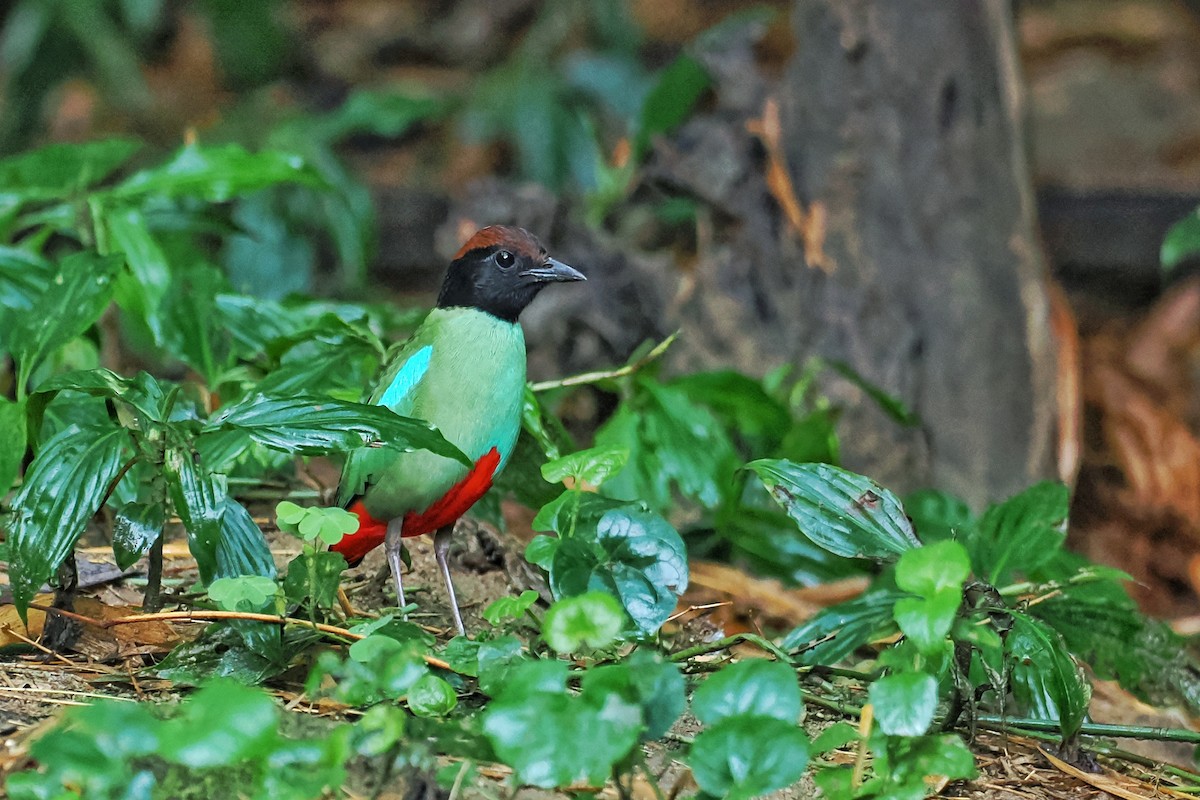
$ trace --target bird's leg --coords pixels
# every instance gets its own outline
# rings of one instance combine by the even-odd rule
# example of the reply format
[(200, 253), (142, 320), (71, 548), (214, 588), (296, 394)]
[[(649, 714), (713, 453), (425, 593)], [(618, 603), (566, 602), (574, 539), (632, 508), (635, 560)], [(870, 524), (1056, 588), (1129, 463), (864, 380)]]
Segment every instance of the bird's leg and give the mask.
[(405, 619), (408, 618), (403, 610), (406, 605), (402, 582), (402, 570), (403, 566), (402, 551), (403, 546), (402, 539), (403, 516), (389, 521), (386, 532), (384, 546), (385, 552), (391, 571), (395, 587), (398, 605)]
[(465, 630), (450, 573), (447, 557), (454, 526), (450, 524), (437, 530), (434, 540), (434, 547), (435, 557), (442, 574), (448, 592), (450, 603), (457, 629), (459, 635), (465, 635)]

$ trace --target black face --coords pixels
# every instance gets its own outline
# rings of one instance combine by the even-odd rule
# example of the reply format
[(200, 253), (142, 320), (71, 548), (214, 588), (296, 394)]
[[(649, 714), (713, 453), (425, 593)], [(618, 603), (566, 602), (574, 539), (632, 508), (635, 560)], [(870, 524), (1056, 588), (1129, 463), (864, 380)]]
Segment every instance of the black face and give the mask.
[(450, 266), (438, 297), (437, 307), (470, 307), (479, 309), (509, 322), (516, 322), (519, 314), (548, 283), (587, 280), (578, 271), (549, 257), (534, 237), (522, 229), (495, 226), (479, 231), (463, 248)]

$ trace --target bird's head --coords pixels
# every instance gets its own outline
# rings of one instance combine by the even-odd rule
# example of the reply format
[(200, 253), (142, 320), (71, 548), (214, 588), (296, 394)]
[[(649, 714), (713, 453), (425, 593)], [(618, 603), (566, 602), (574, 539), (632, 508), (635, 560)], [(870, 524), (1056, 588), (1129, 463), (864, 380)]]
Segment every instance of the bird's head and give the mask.
[(510, 322), (515, 322), (522, 311), (548, 283), (587, 280), (583, 274), (569, 266), (549, 257), (545, 249), (534, 236), (522, 228), (503, 226), (491, 226), (478, 230), (456, 254), (448, 270), (437, 301), (438, 307), (465, 307), (476, 308)]

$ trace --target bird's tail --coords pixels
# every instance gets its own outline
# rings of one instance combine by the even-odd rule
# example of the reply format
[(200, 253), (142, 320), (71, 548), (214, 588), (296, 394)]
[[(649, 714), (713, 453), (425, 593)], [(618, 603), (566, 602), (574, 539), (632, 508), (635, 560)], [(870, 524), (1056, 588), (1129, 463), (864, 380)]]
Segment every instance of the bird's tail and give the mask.
[(351, 499), (346, 510), (359, 518), (359, 528), (356, 532), (346, 535), (336, 544), (331, 546), (329, 550), (341, 554), (350, 566), (356, 566), (366, 554), (384, 542), (386, 536), (387, 522), (374, 518), (367, 512), (361, 496)]

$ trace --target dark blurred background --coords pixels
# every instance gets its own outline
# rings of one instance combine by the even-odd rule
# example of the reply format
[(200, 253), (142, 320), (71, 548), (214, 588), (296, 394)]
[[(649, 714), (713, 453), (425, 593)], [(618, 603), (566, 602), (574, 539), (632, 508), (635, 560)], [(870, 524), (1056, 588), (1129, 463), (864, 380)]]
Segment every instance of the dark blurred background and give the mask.
[[(161, 153), (191, 139), (294, 150), (314, 162), (338, 194), (320, 201), (271, 193), (239, 206), (233, 217), (245, 236), (222, 259), (236, 288), (271, 298), (297, 291), (358, 299), (387, 293), (406, 305), (430, 302), (447, 258), (476, 224), (525, 224), (592, 277), (591, 293), (545, 299), (528, 316), (534, 378), (619, 363), (647, 340), (685, 329), (667, 364), (674, 371), (728, 365), (756, 375), (818, 355), (849, 368), (822, 379), (822, 390), (842, 406), (846, 464), (905, 490), (935, 484), (982, 506), (1044, 476), (1076, 484), (1072, 537), (1077, 548), (1134, 574), (1147, 609), (1179, 617), (1200, 611), (1200, 412), (1193, 381), (1200, 344), (1200, 291), (1185, 261), (1164, 272), (1159, 256), (1167, 231), (1200, 203), (1200, 11), (1184, 0), (1059, 0), (971, 3), (682, 0), (103, 0), (12, 0), (0, 4), (0, 156), (41, 144), (119, 135), (144, 139)], [(876, 408), (858, 375), (902, 401), (920, 421), (906, 427)]]

